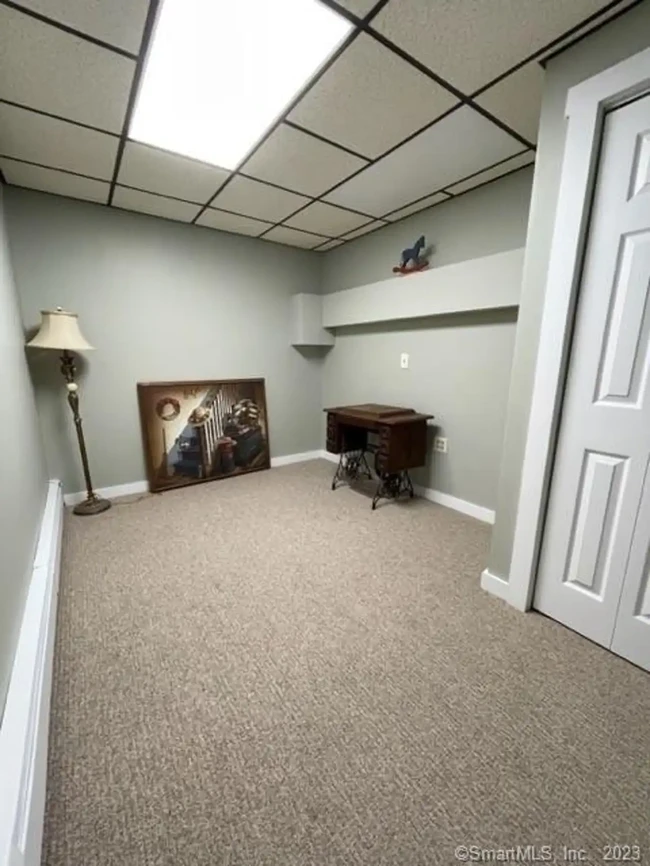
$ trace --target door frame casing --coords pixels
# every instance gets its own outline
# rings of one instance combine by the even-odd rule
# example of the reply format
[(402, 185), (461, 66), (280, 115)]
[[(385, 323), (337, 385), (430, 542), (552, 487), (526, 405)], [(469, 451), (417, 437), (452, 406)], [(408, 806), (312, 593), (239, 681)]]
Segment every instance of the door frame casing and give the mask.
[(531, 607), (543, 537), (544, 520), (548, 503), (555, 448), (561, 415), (563, 391), (569, 367), (572, 330), (577, 303), (605, 116), (607, 112), (635, 98), (650, 92), (650, 47), (574, 86), (568, 91), (565, 114), (568, 120), (555, 223), (549, 261), (531, 405), (520, 487), (512, 555), (507, 582), (484, 570), (481, 580), (481, 587), (524, 612)]

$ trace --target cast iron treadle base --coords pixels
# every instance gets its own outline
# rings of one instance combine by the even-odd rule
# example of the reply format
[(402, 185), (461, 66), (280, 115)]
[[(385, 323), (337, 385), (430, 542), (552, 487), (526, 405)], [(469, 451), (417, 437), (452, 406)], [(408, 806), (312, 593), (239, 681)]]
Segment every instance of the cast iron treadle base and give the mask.
[(397, 499), (403, 494), (408, 493), (409, 497), (413, 498), (414, 492), (410, 477), (407, 469), (397, 473), (381, 473), (379, 476), (379, 483), (372, 502), (372, 510), (375, 510), (378, 501), (383, 498), (390, 499)]
[(335, 490), (339, 484), (351, 483), (363, 478), (371, 479), (372, 475), (363, 450), (347, 452), (341, 452), (336, 471), (332, 480), (331, 489)]

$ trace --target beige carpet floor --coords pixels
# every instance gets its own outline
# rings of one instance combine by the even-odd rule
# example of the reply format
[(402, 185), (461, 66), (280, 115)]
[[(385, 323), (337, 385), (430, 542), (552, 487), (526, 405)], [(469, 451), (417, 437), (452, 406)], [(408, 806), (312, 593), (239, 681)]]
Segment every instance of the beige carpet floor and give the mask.
[(366, 496), (348, 489), (328, 490), (333, 465), (318, 461), (149, 497), (92, 518), (67, 517), (56, 652), (44, 858), (46, 866), (420, 866), (454, 863), (456, 845), (493, 849), (550, 844), (562, 863), (562, 846), (585, 849), (587, 863), (602, 863), (604, 844), (641, 845), (645, 863), (650, 862), (650, 676), (541, 615), (521, 615), (478, 588), (489, 539), (489, 526), (421, 500), (371, 511)]

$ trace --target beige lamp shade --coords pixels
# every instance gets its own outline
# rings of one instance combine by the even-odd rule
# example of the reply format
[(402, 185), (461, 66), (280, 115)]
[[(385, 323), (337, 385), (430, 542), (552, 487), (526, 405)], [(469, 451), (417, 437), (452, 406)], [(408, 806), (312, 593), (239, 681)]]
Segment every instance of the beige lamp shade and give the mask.
[(65, 311), (59, 308), (53, 311), (41, 311), (41, 325), (39, 331), (27, 345), (33, 347), (63, 350), (82, 351), (95, 349), (86, 340), (79, 329), (78, 318), (77, 314)]

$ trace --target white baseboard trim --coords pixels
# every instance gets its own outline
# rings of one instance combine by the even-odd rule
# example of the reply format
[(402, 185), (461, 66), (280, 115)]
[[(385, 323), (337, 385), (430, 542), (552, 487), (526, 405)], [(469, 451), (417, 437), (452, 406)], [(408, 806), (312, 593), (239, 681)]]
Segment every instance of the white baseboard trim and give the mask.
[[(100, 488), (95, 491), (98, 496), (107, 499), (113, 499), (125, 496), (145, 493), (149, 491), (149, 485), (147, 480), (143, 480), (134, 482), (102, 488)], [(64, 504), (67, 506), (73, 506), (85, 500), (86, 498), (86, 491), (64, 494)]]
[(495, 512), (490, 509), (437, 490), (418, 485), (414, 485), (414, 489), (417, 495), (430, 501), (465, 514), (485, 523), (494, 524), (495, 520)]
[[(145, 493), (149, 491), (148, 481), (142, 480), (124, 484), (96, 489), (97, 495), (107, 499), (114, 499), (125, 496)], [(286, 465), (318, 459), (321, 455), (321, 450), (285, 455), (271, 458), (271, 467), (274, 468)], [(64, 502), (66, 506), (73, 506), (85, 500), (87, 495), (85, 491), (64, 494)]]
[(317, 459), (321, 456), (321, 451), (319, 450), (299, 453), (275, 457), (271, 457), (271, 467), (274, 468), (296, 463), (305, 462)]
[(481, 588), (490, 594), (503, 600), (516, 609), (522, 612), (528, 612), (531, 608), (531, 604), (522, 603), (522, 601), (513, 590), (512, 584), (507, 580), (485, 569), (481, 575)]
[(61, 549), (63, 500), (60, 481), (50, 481), (32, 575), (20, 630), (0, 733), (0, 866), (36, 866), (40, 865), (44, 816), (51, 687)]
[[(440, 491), (418, 485), (414, 485), (414, 490), (417, 496), (468, 515), (483, 522), (494, 524), (495, 520), (495, 512), (490, 509), (445, 493)], [(339, 455), (323, 450), (317, 455), (322, 459), (335, 463), (339, 462)]]
[[(415, 492), (420, 497), (468, 515), (483, 522), (494, 524), (495, 520), (495, 512), (490, 509), (430, 488), (414, 485)], [(271, 458), (271, 467), (276, 468), (287, 465), (319, 459), (324, 459), (333, 463), (338, 463), (339, 456), (323, 449), (280, 456)], [(112, 499), (125, 496), (146, 493), (150, 489), (147, 481), (143, 480), (99, 489), (95, 492), (103, 498)], [(85, 491), (64, 495), (64, 502), (66, 506), (73, 506), (86, 499)]]
[(509, 582), (486, 569), (481, 573), (481, 588), (490, 594), (509, 602)]

